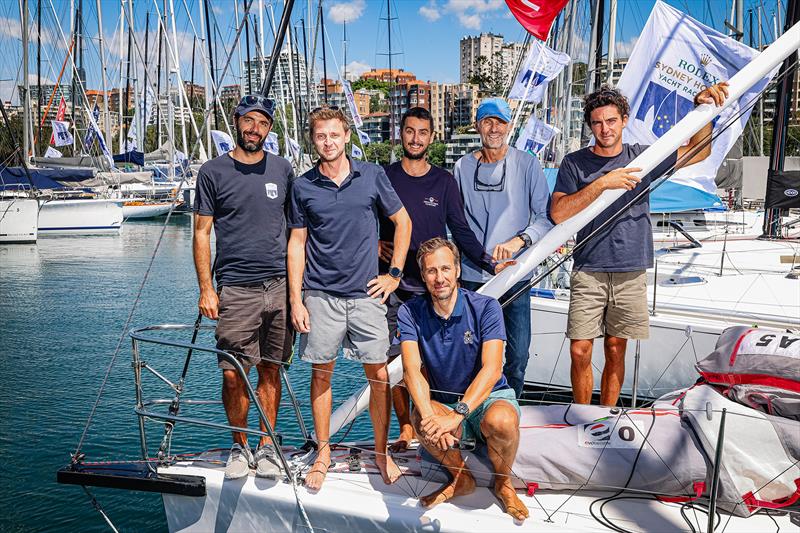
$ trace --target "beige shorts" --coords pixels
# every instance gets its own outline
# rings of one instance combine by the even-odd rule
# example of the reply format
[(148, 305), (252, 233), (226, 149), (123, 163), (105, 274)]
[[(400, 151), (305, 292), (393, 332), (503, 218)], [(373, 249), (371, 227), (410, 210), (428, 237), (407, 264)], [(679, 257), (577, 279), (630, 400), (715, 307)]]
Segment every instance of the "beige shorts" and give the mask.
[(646, 271), (624, 272), (607, 272), (573, 271), (571, 276), (570, 299), (566, 336), (570, 339), (592, 339), (606, 335), (629, 339), (647, 339), (649, 335), (649, 314), (647, 302)]

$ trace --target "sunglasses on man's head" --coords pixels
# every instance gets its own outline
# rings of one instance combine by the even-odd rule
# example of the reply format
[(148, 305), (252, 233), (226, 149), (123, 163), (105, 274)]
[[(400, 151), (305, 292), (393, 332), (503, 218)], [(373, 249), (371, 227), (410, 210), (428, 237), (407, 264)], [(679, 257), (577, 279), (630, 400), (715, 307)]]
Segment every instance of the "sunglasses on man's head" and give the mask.
[(341, 107), (333, 105), (335, 106), (325, 106), (317, 107), (311, 110), (311, 113), (316, 113), (321, 111), (324, 110), (339, 111)]
[(273, 110), (275, 105), (274, 101), (262, 95), (246, 95), (239, 101), (239, 106), (245, 106), (260, 105), (269, 110)]

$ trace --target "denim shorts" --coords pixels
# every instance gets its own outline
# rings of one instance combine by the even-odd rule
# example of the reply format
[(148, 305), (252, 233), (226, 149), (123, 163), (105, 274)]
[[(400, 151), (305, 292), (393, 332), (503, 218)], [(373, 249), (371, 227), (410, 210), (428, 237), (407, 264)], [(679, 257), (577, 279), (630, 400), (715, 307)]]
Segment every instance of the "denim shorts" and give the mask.
[[(474, 439), (477, 443), (486, 442), (481, 432), (480, 425), (489, 407), (495, 402), (502, 399), (512, 405), (517, 412), (518, 420), (521, 415), (520, 407), (513, 389), (509, 388), (492, 391), (486, 400), (479, 406), (470, 412), (469, 416), (462, 422), (462, 432), (461, 439), (466, 440)], [(444, 403), (445, 406), (454, 409), (456, 403)]]

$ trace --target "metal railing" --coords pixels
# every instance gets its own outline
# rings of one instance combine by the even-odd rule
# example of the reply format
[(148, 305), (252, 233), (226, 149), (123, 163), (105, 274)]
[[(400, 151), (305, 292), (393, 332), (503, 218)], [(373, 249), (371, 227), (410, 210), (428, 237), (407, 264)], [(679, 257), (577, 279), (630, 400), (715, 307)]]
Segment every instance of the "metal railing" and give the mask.
[[(214, 325), (184, 324), (162, 324), (135, 328), (130, 331), (132, 342), (132, 365), (134, 373), (136, 405), (134, 410), (138, 418), (138, 423), (142, 458), (154, 473), (157, 463), (169, 464), (170, 458), (165, 452), (172, 435), (172, 430), (177, 423), (238, 432), (269, 438), (275, 443), (275, 450), (287, 480), (295, 484), (298, 482), (298, 472), (290, 466), (289, 461), (278, 444), (280, 438), (270, 423), (263, 409), (242, 365), (235, 356), (228, 352), (194, 343), (195, 335), (192, 343), (153, 336), (152, 332), (170, 332), (208, 330), (214, 330)], [(266, 431), (260, 429), (234, 426), (228, 424), (192, 417), (179, 415), (180, 405), (201, 405), (218, 404), (222, 401), (181, 399), (184, 389), (183, 379), (191, 357), (194, 352), (217, 356), (231, 365), (243, 381), (247, 393), (256, 410), (259, 420)], [(184, 373), (176, 384), (141, 358), (141, 344), (149, 344), (185, 350)], [(145, 427), (146, 419), (164, 421), (164, 437), (156, 461), (151, 461), (148, 451), (147, 434)], [(279, 372), (287, 392), (302, 435), (307, 445), (312, 442), (303, 420), (302, 414), (287, 372), (285, 363), (278, 362)], [(174, 393), (173, 398), (145, 399), (143, 388), (143, 371), (147, 371), (169, 387)], [(169, 412), (165, 413), (154, 407), (170, 405)]]

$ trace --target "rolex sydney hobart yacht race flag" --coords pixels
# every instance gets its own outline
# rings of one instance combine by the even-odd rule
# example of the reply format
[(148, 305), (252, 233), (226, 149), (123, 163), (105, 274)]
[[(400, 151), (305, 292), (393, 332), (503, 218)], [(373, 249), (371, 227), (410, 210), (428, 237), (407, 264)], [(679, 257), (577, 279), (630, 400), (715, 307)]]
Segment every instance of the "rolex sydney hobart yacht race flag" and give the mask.
[[(631, 144), (651, 145), (666, 133), (694, 108), (693, 98), (703, 88), (731, 78), (758, 55), (757, 51), (704, 25), (663, 2), (657, 1), (642, 32), (643, 38), (638, 39), (617, 86), (629, 99), (631, 112), (627, 126), (623, 131), (624, 142)], [(676, 171), (668, 181), (654, 191), (652, 199), (653, 211), (665, 212), (721, 207), (721, 202), (716, 193), (715, 177), (718, 169), (737, 139), (741, 137), (753, 105), (777, 70), (773, 70), (745, 92), (714, 121), (714, 137), (712, 153), (706, 160)]]

